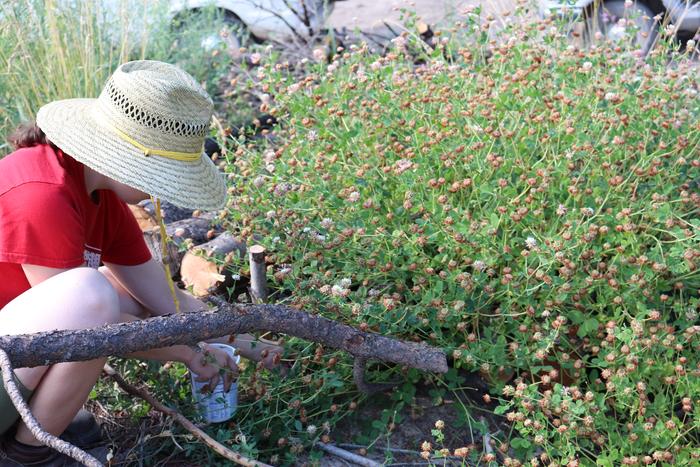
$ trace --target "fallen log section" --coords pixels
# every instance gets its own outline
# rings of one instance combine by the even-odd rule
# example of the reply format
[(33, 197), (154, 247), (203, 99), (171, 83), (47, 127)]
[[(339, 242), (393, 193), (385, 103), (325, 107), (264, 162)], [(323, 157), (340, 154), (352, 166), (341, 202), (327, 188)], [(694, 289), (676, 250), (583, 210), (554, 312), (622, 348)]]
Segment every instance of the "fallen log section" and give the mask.
[(363, 332), (350, 326), (286, 306), (278, 305), (220, 304), (217, 310), (186, 313), (104, 326), (93, 329), (50, 331), (24, 335), (0, 336), (0, 347), (8, 353), (12, 365), (16, 368), (41, 366), (70, 361), (84, 361), (107, 356), (126, 356), (134, 352), (178, 344), (194, 344), (201, 341), (231, 334), (265, 331), (287, 334), (345, 351), (359, 358), (380, 360), (432, 372), (445, 373), (448, 369), (445, 354), (439, 349), (416, 343), (400, 341), (374, 333)]

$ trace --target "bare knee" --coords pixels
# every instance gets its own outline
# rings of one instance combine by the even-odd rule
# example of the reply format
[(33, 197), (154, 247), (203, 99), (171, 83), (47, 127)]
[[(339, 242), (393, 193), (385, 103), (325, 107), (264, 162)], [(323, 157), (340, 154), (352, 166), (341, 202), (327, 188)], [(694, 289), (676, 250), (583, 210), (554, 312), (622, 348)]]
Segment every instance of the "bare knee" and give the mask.
[(106, 324), (120, 322), (119, 301), (118, 294), (108, 279), (96, 269), (82, 267), (67, 271), (63, 274), (70, 275), (64, 279), (73, 282), (72, 293), (77, 294), (80, 305), (79, 309), (81, 314), (81, 318), (86, 326), (96, 326)]

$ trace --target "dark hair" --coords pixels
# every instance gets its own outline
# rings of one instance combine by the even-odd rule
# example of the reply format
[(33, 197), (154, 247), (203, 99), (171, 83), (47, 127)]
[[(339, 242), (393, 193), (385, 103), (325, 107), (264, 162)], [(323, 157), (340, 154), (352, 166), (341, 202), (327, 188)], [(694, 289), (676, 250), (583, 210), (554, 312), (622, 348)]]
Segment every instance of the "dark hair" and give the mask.
[(21, 123), (8, 137), (8, 142), (16, 149), (31, 147), (43, 144), (49, 144), (56, 149), (55, 145), (50, 141), (34, 121)]

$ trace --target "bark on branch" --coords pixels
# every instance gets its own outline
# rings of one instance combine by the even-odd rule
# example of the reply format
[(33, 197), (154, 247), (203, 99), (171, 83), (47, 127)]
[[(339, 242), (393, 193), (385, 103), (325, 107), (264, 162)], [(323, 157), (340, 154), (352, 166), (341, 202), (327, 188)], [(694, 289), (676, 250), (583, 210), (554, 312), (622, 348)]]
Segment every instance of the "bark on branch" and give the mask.
[(82, 330), (52, 331), (16, 336), (0, 336), (0, 348), (7, 352), (15, 368), (42, 366), (67, 361), (84, 361), (107, 356), (126, 356), (134, 352), (178, 344), (193, 344), (200, 341), (232, 334), (262, 331), (270, 331), (294, 336), (348, 352), (356, 357), (386, 361), (422, 370), (443, 373), (448, 369), (445, 354), (439, 349), (421, 344), (401, 341), (373, 333), (367, 333), (338, 322), (281, 305), (263, 305), (221, 304), (218, 311), (205, 311), (167, 316)]
[(52, 448), (61, 453), (71, 457), (76, 460), (89, 467), (101, 467), (102, 465), (99, 461), (92, 456), (81, 449), (45, 431), (38, 422), (31, 412), (29, 407), (22, 397), (14, 380), (13, 371), (8, 354), (0, 348), (0, 368), (2, 371), (2, 379), (7, 392), (10, 397), (12, 402), (23, 421), (34, 437), (43, 444)]

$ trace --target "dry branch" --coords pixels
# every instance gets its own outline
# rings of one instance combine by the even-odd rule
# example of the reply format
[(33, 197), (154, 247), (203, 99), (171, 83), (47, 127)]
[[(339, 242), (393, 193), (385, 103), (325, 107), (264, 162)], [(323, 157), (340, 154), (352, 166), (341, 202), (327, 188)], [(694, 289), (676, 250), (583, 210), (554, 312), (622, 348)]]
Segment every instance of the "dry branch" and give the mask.
[(155, 409), (173, 418), (181, 425), (199, 440), (208, 446), (217, 453), (227, 459), (240, 465), (251, 467), (270, 467), (269, 465), (250, 459), (231, 450), (214, 439), (177, 411), (164, 405), (160, 402), (152, 395), (144, 389), (136, 387), (130, 384), (109, 365), (105, 365), (103, 371), (115, 381), (124, 391), (133, 396), (139, 397), (147, 402)]
[(0, 348), (5, 349), (15, 367), (33, 367), (67, 361), (84, 361), (107, 356), (126, 356), (134, 352), (178, 344), (193, 344), (197, 342), (226, 335), (263, 331), (288, 334), (334, 348), (346, 351), (356, 357), (386, 361), (422, 370), (443, 373), (448, 370), (445, 354), (439, 349), (416, 343), (400, 341), (374, 333), (367, 333), (338, 322), (281, 305), (222, 305), (219, 311), (205, 311), (173, 315), (82, 330), (49, 331), (27, 335), (9, 336), (0, 336)]
[(365, 467), (381, 467), (382, 464), (362, 456), (349, 452), (334, 445), (318, 442), (313, 445), (319, 449), (330, 454), (357, 465)]
[[(193, 210), (179, 207), (172, 204), (166, 201), (161, 201), (161, 214), (163, 221), (166, 225), (173, 222), (193, 217)], [(155, 210), (155, 206), (152, 200), (148, 199), (138, 203), (138, 205), (142, 207), (155, 219), (156, 215)]]
[(43, 444), (52, 448), (61, 453), (71, 457), (89, 467), (101, 467), (102, 463), (81, 449), (43, 430), (38, 422), (31, 412), (29, 407), (22, 397), (18, 388), (14, 381), (12, 365), (8, 355), (0, 346), (0, 368), (2, 372), (3, 383), (10, 398), (25, 424), (35, 438)]

